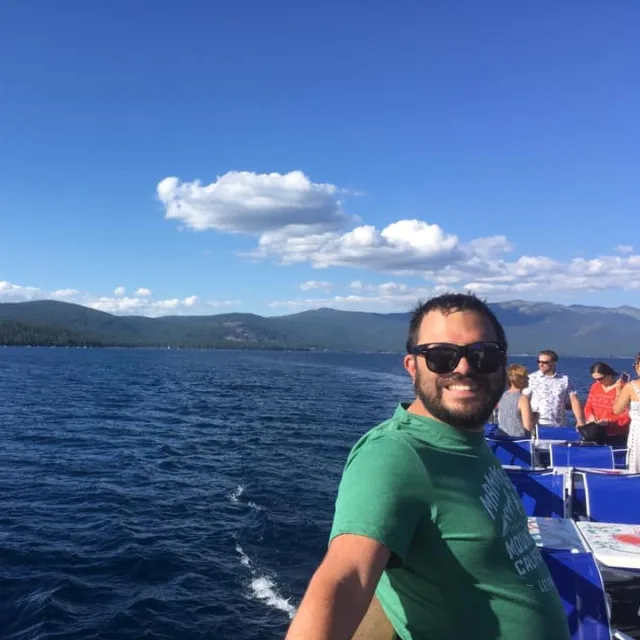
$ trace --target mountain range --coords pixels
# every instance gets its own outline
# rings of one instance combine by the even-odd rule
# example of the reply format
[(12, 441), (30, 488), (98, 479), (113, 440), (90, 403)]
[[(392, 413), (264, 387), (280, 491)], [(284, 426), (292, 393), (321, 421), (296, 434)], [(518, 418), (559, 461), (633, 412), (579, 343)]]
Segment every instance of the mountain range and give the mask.
[[(118, 316), (79, 305), (57, 301), (42, 300), (16, 303), (0, 303), (0, 345), (65, 346), (127, 346), (203, 348), (300, 349), (370, 352), (403, 352), (409, 317), (408, 313), (376, 313), (343, 311), (326, 308), (273, 317), (244, 313), (233, 313), (204, 316), (167, 316), (152, 318), (141, 316)], [(512, 354), (536, 353), (539, 349), (550, 348), (563, 355), (603, 357), (608, 356), (634, 356), (640, 349), (640, 309), (627, 306), (614, 308), (519, 301), (489, 303), (506, 330)]]

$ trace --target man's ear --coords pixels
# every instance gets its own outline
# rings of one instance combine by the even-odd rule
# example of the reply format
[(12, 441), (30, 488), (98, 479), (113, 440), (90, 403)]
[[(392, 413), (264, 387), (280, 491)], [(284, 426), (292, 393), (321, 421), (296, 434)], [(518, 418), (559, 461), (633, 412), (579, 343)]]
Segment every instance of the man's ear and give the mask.
[(410, 354), (405, 355), (403, 363), (405, 368), (411, 377), (414, 382), (415, 380), (417, 363), (416, 356)]

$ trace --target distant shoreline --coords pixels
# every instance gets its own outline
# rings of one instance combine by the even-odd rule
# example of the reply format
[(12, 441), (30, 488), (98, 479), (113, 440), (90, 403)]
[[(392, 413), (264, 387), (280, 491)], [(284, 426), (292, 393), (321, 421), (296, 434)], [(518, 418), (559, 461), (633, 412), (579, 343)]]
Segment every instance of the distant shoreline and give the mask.
[(404, 355), (404, 351), (390, 351), (386, 350), (374, 351), (351, 350), (324, 348), (305, 347), (296, 348), (267, 346), (269, 347), (251, 346), (230, 346), (226, 347), (218, 346), (182, 346), (142, 345), (58, 345), (36, 344), (0, 344), (0, 348), (23, 348), (46, 349), (76, 349), (80, 350), (89, 349), (121, 349), (125, 350), (140, 349), (166, 351), (239, 351), (260, 351), (283, 352), (328, 353), (373, 354)]
[[(230, 352), (247, 351), (280, 353), (284, 352), (299, 353), (332, 354), (388, 355), (405, 356), (405, 351), (391, 351), (387, 350), (371, 351), (322, 348), (304, 348), (244, 346), (229, 347), (213, 346), (167, 346), (145, 345), (50, 345), (28, 344), (0, 344), (0, 348), (32, 349), (73, 349), (77, 350), (94, 349), (117, 350), (137, 350), (174, 351), (219, 351)], [(566, 358), (597, 360), (634, 360), (634, 356), (602, 355), (586, 355), (564, 354), (559, 351), (559, 359)], [(515, 353), (508, 356), (510, 360), (518, 358), (535, 358), (537, 354)]]
[[(111, 314), (75, 304), (45, 300), (19, 303), (0, 303), (0, 345), (21, 347), (196, 349), (341, 353), (404, 353), (409, 313), (377, 313), (346, 311), (324, 308), (277, 316), (263, 316), (247, 313), (226, 313), (203, 316), (163, 316), (155, 318)], [(534, 358), (539, 349), (553, 349), (563, 357), (606, 359), (615, 358), (632, 358), (640, 344), (640, 309), (612, 309), (513, 302), (489, 304), (504, 328), (511, 348), (510, 361)]]

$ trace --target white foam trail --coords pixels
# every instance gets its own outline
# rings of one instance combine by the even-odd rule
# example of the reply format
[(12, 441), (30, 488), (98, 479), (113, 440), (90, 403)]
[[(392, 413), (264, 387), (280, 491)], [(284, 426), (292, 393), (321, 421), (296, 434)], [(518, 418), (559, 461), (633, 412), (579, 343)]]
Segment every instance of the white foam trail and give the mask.
[(250, 586), (253, 596), (257, 599), (263, 601), (266, 605), (286, 613), (291, 620), (296, 612), (296, 607), (292, 604), (288, 598), (285, 598), (278, 593), (276, 584), (273, 580), (264, 575), (257, 575), (258, 572), (254, 569), (250, 558), (244, 551), (240, 545), (236, 543), (235, 549), (240, 557), (240, 561), (242, 565), (250, 570), (253, 576)]
[(244, 486), (242, 485), (238, 485), (235, 490), (230, 493), (228, 497), (233, 504), (237, 504), (239, 502), (239, 498), (240, 498), (244, 491)]
[[(232, 504), (240, 504), (240, 499), (243, 495), (245, 490), (244, 485), (239, 485), (227, 496)], [(248, 507), (256, 511), (262, 511), (264, 507), (261, 506), (252, 501), (246, 503)]]
[(260, 576), (252, 580), (251, 584), (251, 588), (255, 596), (259, 599), (264, 601), (267, 605), (284, 612), (292, 619), (296, 612), (296, 608), (291, 604), (289, 600), (278, 594), (275, 583), (266, 576)]
[(250, 559), (238, 543), (235, 548), (240, 557), (240, 561), (242, 565), (248, 568), (251, 568), (251, 563)]

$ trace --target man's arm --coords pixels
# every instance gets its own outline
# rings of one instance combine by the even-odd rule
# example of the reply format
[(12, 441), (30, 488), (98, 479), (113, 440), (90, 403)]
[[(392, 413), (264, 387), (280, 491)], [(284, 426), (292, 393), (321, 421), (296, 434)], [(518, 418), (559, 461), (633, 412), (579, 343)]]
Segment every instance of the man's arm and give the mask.
[(576, 420), (576, 427), (582, 427), (585, 423), (584, 413), (583, 408), (576, 390), (570, 378), (567, 378), (567, 386), (566, 390), (568, 394), (569, 403)]
[(576, 420), (576, 425), (579, 427), (585, 424), (584, 414), (582, 406), (579, 398), (577, 392), (573, 391), (569, 395), (571, 407)]
[(343, 640), (351, 639), (369, 606), (383, 570), (387, 567), (400, 567), (406, 561), (417, 526), (427, 508), (426, 488), (427, 476), (421, 459), (411, 445), (401, 435), (384, 433), (375, 436), (361, 445), (356, 445), (347, 462), (339, 487), (328, 552), (312, 579), (287, 636), (287, 640)]
[(286, 640), (347, 640), (351, 639), (368, 609), (381, 575), (390, 557), (390, 551), (382, 544), (368, 537), (349, 534), (343, 534), (334, 538), (323, 561), (313, 576), (297, 613), (287, 633)]

